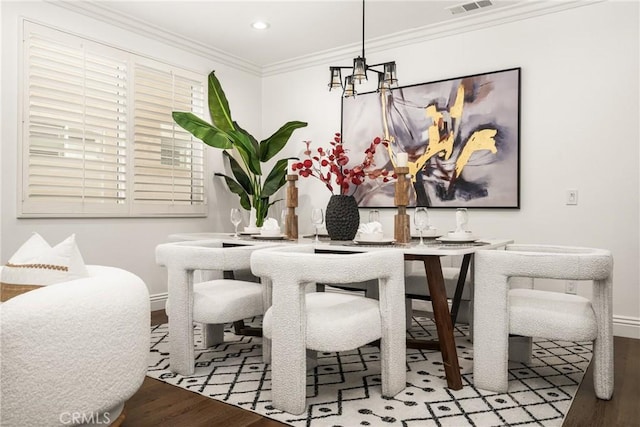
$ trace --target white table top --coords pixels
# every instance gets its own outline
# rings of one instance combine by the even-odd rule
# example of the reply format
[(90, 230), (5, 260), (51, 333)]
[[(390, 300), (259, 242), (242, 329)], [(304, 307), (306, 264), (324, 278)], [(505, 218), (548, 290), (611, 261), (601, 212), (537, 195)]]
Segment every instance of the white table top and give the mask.
[[(363, 252), (388, 249), (392, 248), (402, 250), (405, 254), (418, 255), (427, 255), (450, 256), (470, 254), (479, 250), (499, 248), (514, 242), (513, 240), (496, 238), (480, 238), (474, 243), (443, 243), (433, 239), (425, 239), (425, 246), (418, 246), (418, 240), (412, 240), (410, 244), (404, 245), (395, 244), (389, 245), (363, 245), (348, 241), (341, 241), (321, 240), (317, 245), (318, 249), (329, 250), (336, 250), (350, 252)], [(313, 244), (313, 238), (300, 237), (297, 241), (285, 240), (269, 240), (255, 239), (250, 236), (242, 235), (240, 239), (235, 239), (232, 233), (215, 233), (180, 233), (168, 235), (169, 241), (218, 240), (230, 244), (244, 244), (248, 245), (265, 243), (274, 244)]]

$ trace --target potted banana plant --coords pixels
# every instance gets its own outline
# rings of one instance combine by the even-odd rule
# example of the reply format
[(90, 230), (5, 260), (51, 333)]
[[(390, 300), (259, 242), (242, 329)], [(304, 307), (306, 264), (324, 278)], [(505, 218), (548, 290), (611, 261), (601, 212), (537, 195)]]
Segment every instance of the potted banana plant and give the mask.
[(264, 179), (263, 164), (274, 158), (284, 147), (295, 130), (307, 126), (307, 122), (295, 121), (287, 122), (268, 138), (259, 142), (233, 120), (226, 96), (213, 70), (208, 77), (208, 103), (212, 124), (208, 123), (190, 112), (172, 112), (173, 119), (180, 126), (209, 146), (223, 150), (224, 157), (229, 161), (232, 176), (217, 172), (214, 174), (223, 178), (230, 191), (239, 196), (241, 207), (247, 210), (255, 210), (256, 226), (261, 227), (270, 207), (276, 201), (270, 202), (270, 198), (285, 184), (288, 157), (278, 160)]

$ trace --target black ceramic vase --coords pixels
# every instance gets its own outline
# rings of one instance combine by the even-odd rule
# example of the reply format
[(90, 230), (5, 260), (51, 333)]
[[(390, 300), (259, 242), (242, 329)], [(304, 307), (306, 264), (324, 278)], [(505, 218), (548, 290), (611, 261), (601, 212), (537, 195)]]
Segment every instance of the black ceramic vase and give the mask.
[(325, 221), (328, 234), (331, 240), (354, 240), (359, 226), (359, 214), (357, 202), (353, 196), (341, 195), (332, 195), (326, 209)]

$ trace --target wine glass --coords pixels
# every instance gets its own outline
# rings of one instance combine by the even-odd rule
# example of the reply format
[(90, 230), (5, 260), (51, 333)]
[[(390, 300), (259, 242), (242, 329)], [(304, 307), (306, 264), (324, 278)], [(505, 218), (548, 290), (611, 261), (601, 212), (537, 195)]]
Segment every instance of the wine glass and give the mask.
[(280, 220), (281, 224), (280, 225), (282, 230), (286, 233), (286, 225), (287, 209), (285, 208), (281, 210)]
[(230, 214), (230, 219), (235, 228), (235, 231), (234, 238), (238, 239), (239, 238), (238, 231), (238, 227), (239, 225), (242, 221), (242, 216), (239, 208), (232, 208)]
[(468, 213), (466, 208), (458, 208), (456, 211), (456, 228), (455, 232), (458, 233), (464, 233), (466, 230), (466, 226), (468, 222)]
[(315, 243), (319, 243), (318, 232), (319, 227), (323, 224), (324, 220), (324, 216), (323, 211), (321, 208), (314, 208), (312, 211), (311, 218), (314, 225), (315, 231)]
[(428, 228), (429, 224), (429, 219), (427, 209), (424, 207), (416, 207), (414, 214), (414, 222), (417, 230), (418, 230), (420, 238), (419, 246), (424, 246), (423, 235), (424, 228)]
[(379, 210), (374, 209), (369, 211), (369, 222), (379, 222), (380, 218), (380, 215)]

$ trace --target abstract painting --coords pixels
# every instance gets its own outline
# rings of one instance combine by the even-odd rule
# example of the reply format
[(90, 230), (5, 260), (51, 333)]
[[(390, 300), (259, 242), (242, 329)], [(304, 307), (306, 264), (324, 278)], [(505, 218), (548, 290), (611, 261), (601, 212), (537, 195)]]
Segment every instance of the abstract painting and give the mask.
[[(411, 206), (458, 208), (519, 208), (519, 136), (520, 68), (503, 70), (361, 94), (342, 100), (342, 137), (345, 148), (353, 152), (362, 152), (376, 136), (388, 139), (388, 149), (377, 152), (375, 161), (378, 168), (392, 170), (396, 164), (396, 154), (400, 152), (408, 153), (412, 187), (410, 193)], [(359, 185), (354, 195), (360, 207), (394, 207), (394, 183), (371, 181)]]

